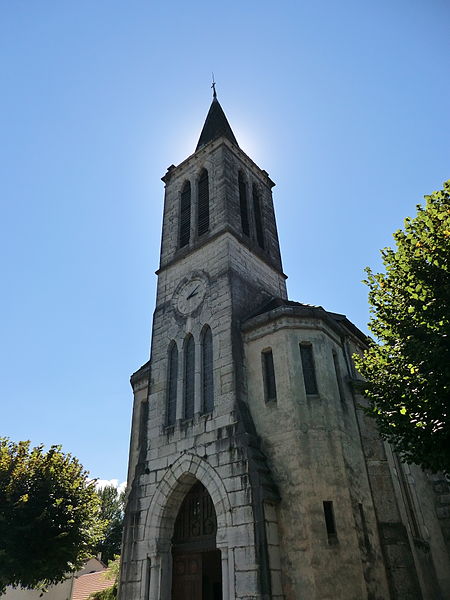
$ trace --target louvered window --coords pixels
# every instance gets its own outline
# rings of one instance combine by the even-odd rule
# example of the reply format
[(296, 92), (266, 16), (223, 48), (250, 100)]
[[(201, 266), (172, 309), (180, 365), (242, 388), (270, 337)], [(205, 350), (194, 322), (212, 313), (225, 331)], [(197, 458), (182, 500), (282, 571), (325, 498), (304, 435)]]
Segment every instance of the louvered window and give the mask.
[(188, 180), (184, 185), (181, 195), (180, 210), (180, 217), (179, 240), (179, 248), (183, 247), (189, 244), (190, 238), (191, 214), (191, 186)]
[(209, 182), (208, 173), (205, 168), (202, 170), (198, 184), (198, 206), (197, 221), (198, 227), (198, 237), (207, 232), (209, 228)]
[(312, 345), (308, 344), (300, 344), (300, 350), (304, 381), (306, 394), (311, 395), (318, 394), (317, 384), (315, 370)]
[(238, 182), (239, 186), (240, 213), (242, 230), (245, 235), (249, 236), (249, 224), (248, 211), (247, 192), (246, 185), (245, 181), (241, 172), (239, 172), (239, 178)]
[(213, 343), (211, 330), (208, 326), (204, 331), (202, 342), (202, 375), (203, 413), (212, 412), (214, 405), (213, 378)]
[(191, 419), (194, 415), (194, 405), (195, 373), (195, 344), (192, 336), (188, 336), (185, 343), (184, 356), (184, 419)]
[(262, 213), (260, 196), (257, 188), (254, 183), (252, 192), (253, 198), (253, 205), (255, 221), (256, 235), (257, 241), (259, 246), (264, 249), (264, 239), (263, 230)]
[(178, 371), (178, 352), (176, 344), (174, 342), (169, 349), (168, 360), (168, 378), (167, 397), (166, 420), (166, 424), (170, 426), (174, 425), (176, 420), (177, 389)]
[(272, 349), (264, 350), (262, 354), (263, 374), (265, 394), (265, 401), (276, 401), (276, 384), (274, 366)]

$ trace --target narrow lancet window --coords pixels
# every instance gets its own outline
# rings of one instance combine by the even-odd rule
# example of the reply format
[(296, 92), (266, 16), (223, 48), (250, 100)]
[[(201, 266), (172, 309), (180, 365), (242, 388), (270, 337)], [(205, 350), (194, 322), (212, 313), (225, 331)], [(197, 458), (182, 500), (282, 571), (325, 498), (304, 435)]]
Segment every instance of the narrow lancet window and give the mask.
[(185, 246), (189, 244), (190, 238), (191, 216), (191, 186), (189, 181), (186, 181), (181, 194), (180, 209), (179, 243), (180, 248)]
[(200, 236), (207, 232), (209, 228), (209, 179), (207, 170), (203, 168), (198, 183), (198, 190), (197, 223), (198, 227), (197, 228), (198, 236)]
[(185, 341), (184, 356), (184, 418), (189, 419), (193, 418), (194, 414), (195, 365), (195, 345), (193, 337), (190, 334)]
[(168, 379), (167, 394), (166, 417), (166, 425), (171, 426), (175, 424), (176, 418), (177, 392), (178, 368), (178, 349), (174, 341), (169, 348), (168, 359)]
[(263, 226), (262, 215), (261, 202), (259, 192), (256, 185), (253, 184), (252, 192), (253, 200), (253, 206), (255, 222), (256, 233), (256, 237), (258, 245), (264, 250), (264, 243)]
[(246, 183), (243, 176), (242, 172), (239, 172), (239, 176), (238, 180), (239, 190), (240, 212), (242, 230), (245, 235), (249, 237), (249, 224), (248, 209), (247, 194)]
[(130, 540), (134, 542), (138, 540), (139, 535), (140, 513), (139, 511), (134, 511), (130, 513), (129, 536)]
[(362, 526), (362, 530), (364, 539), (364, 543), (367, 551), (371, 550), (370, 549), (370, 540), (365, 515), (362, 502), (358, 504), (359, 509), (360, 517), (360, 518)]
[(214, 405), (213, 376), (213, 344), (211, 328), (207, 327), (204, 330), (202, 340), (202, 409), (204, 413), (212, 412)]
[(267, 349), (262, 352), (262, 359), (263, 373), (265, 396), (265, 402), (273, 401), (272, 402), (276, 401), (276, 384), (274, 366), (273, 358), (273, 354), (271, 349)]
[(339, 392), (340, 399), (341, 403), (345, 406), (345, 397), (343, 383), (340, 370), (338, 358), (337, 354), (333, 349), (333, 359), (336, 378)]
[(306, 395), (314, 395), (318, 394), (317, 382), (316, 377), (314, 362), (312, 345), (308, 344), (300, 344), (300, 350), (303, 373)]
[(323, 501), (323, 506), (325, 522), (327, 533), (329, 543), (337, 543), (337, 534), (335, 520), (333, 505), (333, 501)]

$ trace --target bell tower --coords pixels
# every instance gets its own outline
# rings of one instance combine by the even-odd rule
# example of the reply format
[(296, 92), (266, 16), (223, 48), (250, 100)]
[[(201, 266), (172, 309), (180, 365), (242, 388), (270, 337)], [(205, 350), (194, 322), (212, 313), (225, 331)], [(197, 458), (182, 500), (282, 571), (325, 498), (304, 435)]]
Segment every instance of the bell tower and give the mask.
[(286, 297), (286, 292), (271, 190), (274, 185), (267, 172), (261, 169), (240, 149), (218, 99), (214, 96), (194, 153), (177, 166), (171, 165), (162, 179), (165, 184), (165, 199), (159, 277), (166, 271), (184, 269), (187, 273), (191, 261), (200, 252), (204, 260), (212, 258), (209, 250), (223, 246), (224, 240), (233, 252), (226, 258), (228, 264), (222, 266), (242, 275), (253, 292)]
[[(278, 495), (265, 462), (245, 399), (246, 390), (240, 320), (274, 297), (286, 298), (285, 276), (283, 272), (271, 190), (274, 185), (267, 172), (259, 168), (240, 148), (215, 93), (194, 153), (177, 166), (171, 165), (162, 179), (165, 185), (162, 241), (151, 345), (151, 360), (131, 377), (135, 396), (128, 479), (131, 489), (127, 507), (121, 598), (142, 598), (144, 585), (149, 600), (176, 599), (175, 590), (184, 590), (186, 599), (237, 598), (273, 598), (267, 539), (267, 520)], [(184, 552), (180, 556), (174, 531), (184, 498), (199, 484), (212, 501), (217, 527), (214, 543), (193, 538), (184, 542)], [(215, 572), (215, 596), (199, 593), (195, 574), (175, 576), (174, 567), (186, 569), (192, 554), (198, 573)], [(145, 576), (133, 582), (134, 569), (144, 569)], [(184, 520), (194, 519), (184, 505)], [(187, 590), (191, 584), (196, 591), (190, 597)], [(165, 490), (164, 498), (158, 495), (162, 484)], [(230, 492), (236, 500), (231, 508)]]

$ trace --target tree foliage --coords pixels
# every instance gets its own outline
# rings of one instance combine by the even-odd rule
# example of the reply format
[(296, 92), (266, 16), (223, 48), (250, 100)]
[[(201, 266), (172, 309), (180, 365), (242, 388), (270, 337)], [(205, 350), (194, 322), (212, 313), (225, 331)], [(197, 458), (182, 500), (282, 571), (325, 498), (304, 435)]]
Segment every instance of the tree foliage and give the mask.
[(373, 342), (361, 358), (356, 357), (357, 367), (365, 379), (364, 392), (369, 402), (368, 412), (375, 418), (382, 436), (393, 444), (404, 460), (418, 464), (433, 471), (450, 472), (450, 185), (448, 180), (443, 189), (425, 197), (426, 206), (417, 205), (417, 216), (405, 219), (404, 228), (394, 234), (396, 249), (386, 248), (381, 252), (386, 273), (375, 273), (366, 268), (372, 316), (369, 325), (379, 343)]
[(113, 560), (115, 556), (120, 554), (124, 514), (124, 494), (119, 493), (116, 487), (111, 484), (97, 491), (101, 503), (100, 510), (100, 517), (107, 523), (103, 539), (96, 545), (96, 553), (101, 553), (102, 560), (107, 563)]
[(69, 454), (62, 453), (60, 446), (52, 446), (46, 453), (41, 445), (32, 449), (29, 442), (15, 443), (3, 438), (0, 441), (0, 594), (7, 585), (29, 588), (61, 582), (68, 573), (81, 567), (91, 555), (93, 549), (102, 535), (104, 524), (100, 516), (100, 501), (95, 489), (95, 482), (90, 482), (88, 475), (79, 462)]

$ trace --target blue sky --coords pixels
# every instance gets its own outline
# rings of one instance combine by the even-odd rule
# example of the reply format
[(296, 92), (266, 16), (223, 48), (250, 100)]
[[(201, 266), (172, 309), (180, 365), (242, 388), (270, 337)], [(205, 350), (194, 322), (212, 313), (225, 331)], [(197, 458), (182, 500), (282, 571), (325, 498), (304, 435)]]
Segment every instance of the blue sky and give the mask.
[(72, 2), (5, 0), (0, 3), (0, 129), (1, 269), (2, 275), (0, 372), (1, 434), (38, 443), (58, 443), (78, 457), (95, 478), (124, 480), (126, 472), (132, 397), (128, 376), (147, 360), (158, 263), (163, 193), (162, 175), (170, 164), (177, 164), (193, 152), (211, 100), (211, 70), (215, 73), (219, 98), (240, 145), (275, 180), (274, 197), (284, 264), (291, 299), (320, 305), (345, 314), (365, 331), (368, 318), (367, 289), (361, 284), (366, 264), (379, 269), (379, 249), (391, 243), (391, 233), (402, 225), (403, 217), (415, 214), (415, 205), (449, 178), (450, 8), (446, 0), (315, 1), (171, 2), (101, 0)]

